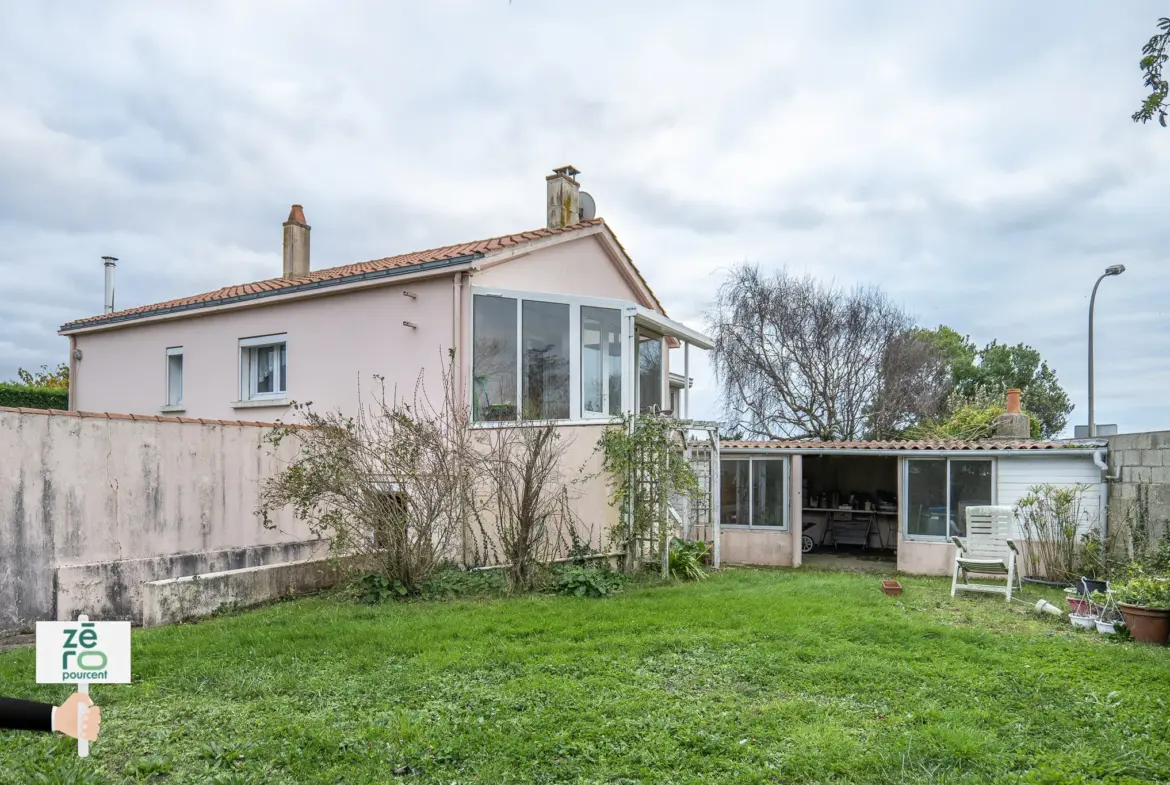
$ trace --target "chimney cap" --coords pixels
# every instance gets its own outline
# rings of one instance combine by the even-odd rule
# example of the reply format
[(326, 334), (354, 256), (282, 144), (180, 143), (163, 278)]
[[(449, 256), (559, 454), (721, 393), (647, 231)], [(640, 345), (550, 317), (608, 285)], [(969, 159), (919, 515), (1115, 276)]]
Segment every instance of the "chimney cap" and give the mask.
[(107, 255), (101, 257), (103, 261), (106, 265), (112, 265), (118, 261), (117, 257)]
[(286, 223), (299, 223), (297, 224), (307, 225), (306, 219), (304, 214), (302, 205), (298, 204), (293, 204), (291, 207), (290, 213)]
[(575, 179), (576, 175), (580, 174), (580, 170), (571, 165), (566, 165), (553, 169), (553, 174), (545, 178), (550, 180), (559, 176), (564, 177), (575, 183)]
[(1012, 414), (1021, 412), (1021, 390), (1017, 388), (1012, 388), (1007, 390), (1006, 397), (1006, 412)]

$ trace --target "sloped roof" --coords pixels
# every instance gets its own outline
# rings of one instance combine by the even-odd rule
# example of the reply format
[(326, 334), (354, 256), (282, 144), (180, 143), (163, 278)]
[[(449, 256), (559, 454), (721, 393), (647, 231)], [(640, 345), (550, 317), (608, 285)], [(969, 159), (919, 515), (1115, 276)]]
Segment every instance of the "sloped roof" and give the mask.
[(771, 449), (794, 451), (868, 450), (877, 451), (961, 451), (984, 452), (1030, 450), (1036, 451), (1070, 449), (1086, 450), (1106, 446), (1106, 441), (1080, 441), (1076, 442), (993, 439), (969, 441), (951, 439), (950, 440), (827, 441), (725, 441), (721, 443), (721, 449)]
[[(302, 288), (316, 287), (328, 283), (347, 283), (347, 279), (354, 279), (386, 271), (415, 267), (422, 268), (430, 264), (470, 261), (498, 251), (523, 245), (531, 242), (596, 226), (605, 226), (620, 250), (629, 260), (629, 255), (602, 218), (595, 218), (560, 229), (543, 228), (340, 266), (312, 271), (307, 276), (296, 279), (273, 278), (260, 281), (223, 287), (214, 291), (75, 320), (62, 325), (61, 331), (108, 323), (130, 321), (167, 311), (188, 310), (236, 301), (252, 299)], [(649, 293), (656, 307), (665, 315), (664, 310), (643, 276), (631, 260), (631, 267)]]

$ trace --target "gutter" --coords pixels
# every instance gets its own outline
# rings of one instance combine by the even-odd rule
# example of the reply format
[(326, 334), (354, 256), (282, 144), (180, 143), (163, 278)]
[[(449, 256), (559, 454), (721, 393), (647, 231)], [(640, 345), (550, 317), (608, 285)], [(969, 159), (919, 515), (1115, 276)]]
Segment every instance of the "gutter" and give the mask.
[(440, 270), (470, 263), (484, 257), (483, 253), (473, 253), (447, 259), (379, 270), (304, 283), (272, 290), (267, 290), (206, 301), (188, 303), (140, 312), (103, 317), (76, 324), (68, 323), (59, 328), (58, 334), (69, 335), (111, 325), (231, 305), (235, 305), (268, 298), (308, 293), (335, 287)]
[(1092, 447), (1031, 449), (977, 449), (955, 450), (920, 449), (847, 449), (785, 448), (755, 447), (750, 448), (723, 446), (720, 452), (726, 456), (741, 454), (800, 455), (894, 456), (927, 458), (932, 457), (968, 457), (1006, 455), (1096, 455), (1101, 449)]

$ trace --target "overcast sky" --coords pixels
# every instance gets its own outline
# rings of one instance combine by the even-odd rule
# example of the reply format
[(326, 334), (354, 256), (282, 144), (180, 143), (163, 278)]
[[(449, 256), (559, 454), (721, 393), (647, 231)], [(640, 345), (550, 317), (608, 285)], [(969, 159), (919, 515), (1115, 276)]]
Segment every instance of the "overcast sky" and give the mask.
[[(1109, 264), (1125, 263), (1126, 274), (1103, 282), (1097, 308), (1097, 420), (1131, 430), (1170, 428), (1170, 177), (1170, 130), (1129, 120), (1141, 100), (1140, 49), (1170, 5), (1152, 2), (786, 2), (465, 0), (321, 3), (298, 2), (94, 3), (0, 0), (0, 376), (67, 359), (60, 323), (101, 311), (102, 254), (118, 255), (118, 307), (129, 307), (280, 274), (281, 225), (292, 202), (303, 203), (313, 231), (313, 267), (323, 267), (536, 227), (544, 222), (544, 174), (569, 162), (672, 315), (696, 326), (727, 266), (743, 261), (813, 273), (843, 284), (879, 283), (927, 326), (946, 323), (976, 340), (1031, 343), (1052, 364), (1077, 406), (1072, 422), (1085, 422), (1087, 297), (1097, 274)], [(713, 377), (700, 361), (692, 405), (698, 415), (716, 414)]]

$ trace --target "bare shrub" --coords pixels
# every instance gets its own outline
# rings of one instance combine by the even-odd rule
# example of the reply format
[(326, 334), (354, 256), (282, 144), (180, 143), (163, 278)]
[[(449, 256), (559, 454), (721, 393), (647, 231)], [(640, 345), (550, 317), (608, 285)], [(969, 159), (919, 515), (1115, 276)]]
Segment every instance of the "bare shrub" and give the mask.
[(472, 508), (479, 537), (475, 559), (503, 562), (510, 591), (524, 591), (532, 588), (537, 578), (537, 567), (568, 551), (568, 540), (576, 538), (579, 521), (572, 508), (573, 492), (576, 480), (565, 476), (563, 469), (565, 453), (571, 442), (555, 424), (544, 422), (490, 428), (477, 433), (479, 459), (477, 477), (481, 503)]
[(482, 500), (470, 490), (481, 460), (471, 446), (468, 411), (457, 400), (451, 367), (442, 373), (441, 400), (434, 401), (426, 394), (421, 371), (409, 400), (386, 394), (383, 379), (372, 404), (361, 396), (357, 417), (314, 410), (311, 404), (294, 404), (295, 411), (304, 419), (304, 425), (279, 425), (266, 436), (274, 451), (285, 439), (297, 441), (297, 458), (263, 482), (259, 514), (269, 528), (272, 510), (287, 506), (319, 536), (328, 537), (334, 554), (352, 559), (358, 569), (378, 571), (407, 590), (412, 590), (455, 554), (466, 518)]

